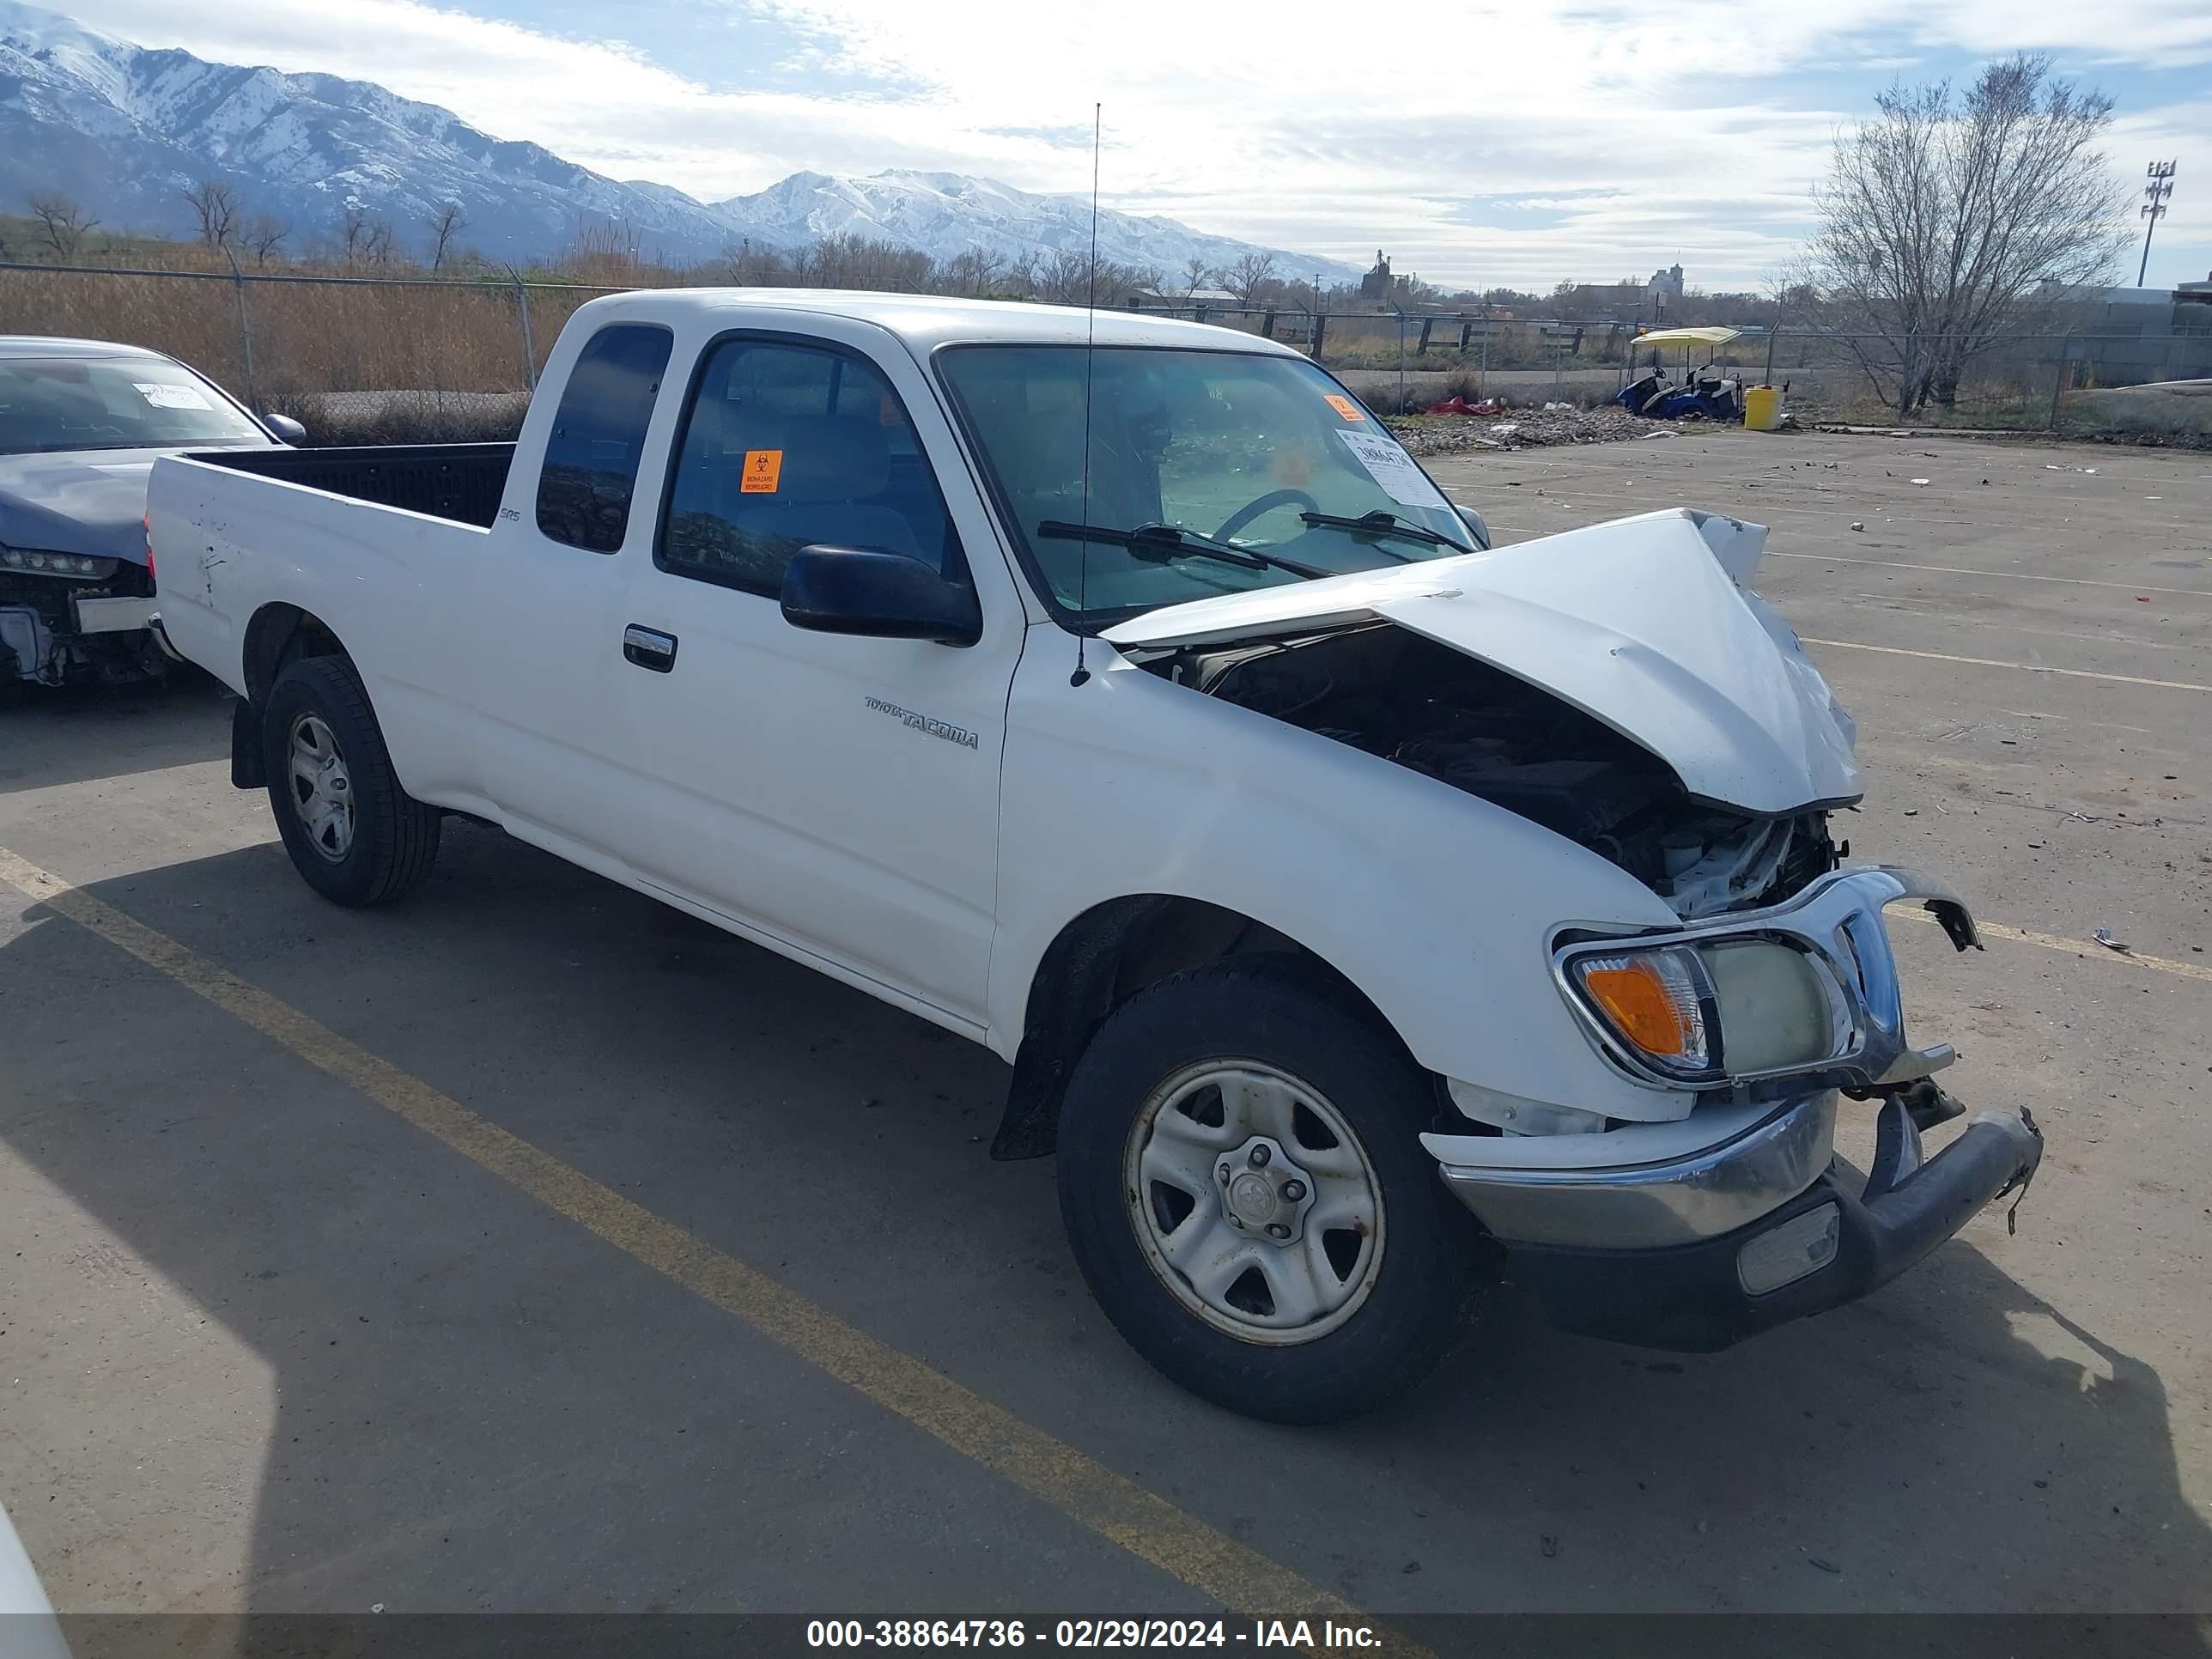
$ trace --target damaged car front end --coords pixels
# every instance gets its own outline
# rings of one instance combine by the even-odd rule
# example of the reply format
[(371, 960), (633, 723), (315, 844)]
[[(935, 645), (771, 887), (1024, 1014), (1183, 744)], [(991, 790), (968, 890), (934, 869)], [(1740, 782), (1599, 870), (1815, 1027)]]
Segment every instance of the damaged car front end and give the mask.
[(173, 659), (156, 629), (155, 574), (144, 527), (147, 478), (155, 457), (183, 448), (267, 447), (277, 444), (276, 431), (299, 432), (291, 422), (264, 424), (213, 384), (179, 362), (138, 349), (101, 342), (0, 336), (0, 694), (17, 684), (123, 684), (161, 677)]

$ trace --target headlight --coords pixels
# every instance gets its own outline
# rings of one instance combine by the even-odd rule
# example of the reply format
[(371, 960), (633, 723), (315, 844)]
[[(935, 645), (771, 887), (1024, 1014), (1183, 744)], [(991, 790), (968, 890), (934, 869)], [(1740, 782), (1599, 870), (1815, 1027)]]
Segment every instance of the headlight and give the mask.
[(0, 547), (0, 567), (33, 573), (85, 579), (104, 578), (113, 574), (119, 563), (118, 560), (65, 553)]
[(1835, 1055), (1846, 1042), (1838, 994), (1832, 993), (1828, 974), (1804, 952), (1778, 942), (1749, 940), (1718, 943), (1700, 952), (1714, 983), (1723, 1030), (1727, 1033), (1727, 1070), (1738, 1076), (1818, 1064)]
[(1674, 1081), (1700, 1085), (1817, 1065), (1838, 1055), (1850, 1037), (1840, 994), (1824, 969), (1803, 951), (1773, 940), (1749, 939), (1577, 954), (1565, 963), (1569, 984), (1598, 1022), (1647, 1067)]

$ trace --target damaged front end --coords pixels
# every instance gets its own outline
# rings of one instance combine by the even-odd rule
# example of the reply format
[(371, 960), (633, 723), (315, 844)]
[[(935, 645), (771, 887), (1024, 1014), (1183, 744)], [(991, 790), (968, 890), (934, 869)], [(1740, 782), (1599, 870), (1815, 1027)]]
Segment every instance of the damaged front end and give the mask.
[[(1788, 626), (1748, 586), (1765, 532), (1738, 520), (1671, 510), (1498, 550), (1176, 606), (1105, 629), (1104, 637), (1150, 673), (1437, 780), (1564, 837), (1626, 872), (1674, 911), (1673, 927), (1592, 909), (1555, 916), (1532, 972), (1548, 972), (1591, 1049), (1650, 1110), (1614, 1094), (1577, 1096), (1565, 1064), (1541, 1097), (1502, 1092), (1480, 1073), (1439, 1076), (1456, 1116), (1421, 1139), (1442, 1175), (1563, 1328), (1656, 1346), (1706, 1350), (1866, 1294), (1933, 1249), (1991, 1200), (2023, 1188), (2041, 1160), (2042, 1138), (2025, 1109), (1984, 1112), (1930, 1154), (1920, 1134), (1965, 1112), (1932, 1079), (1954, 1053), (1910, 1042), (1883, 910), (1900, 902), (1922, 904), (1962, 951), (1979, 944), (1966, 906), (1938, 881), (1907, 870), (1842, 866), (1829, 815), (1860, 798), (1852, 726)], [(1843, 1097), (1876, 1101), (1876, 1153), (1863, 1179), (1834, 1159), (1836, 1115)]]
[(167, 665), (146, 629), (155, 596), (151, 573), (146, 567), (119, 559), (0, 548), (0, 690), (13, 680), (52, 686), (76, 683), (127, 684), (162, 675)]
[(1310, 637), (1277, 639), (1237, 647), (1184, 648), (1146, 665), (1175, 682), (1391, 761), (1486, 799), (1598, 853), (1649, 886), (1686, 921), (1780, 902), (1838, 864), (1825, 806), (1773, 814), (1756, 813), (1695, 798), (1668, 764), (1619, 732), (1540, 688), (1399, 626), (1370, 623)]
[(1499, 805), (1594, 851), (1634, 875), (1686, 921), (1781, 902), (1837, 866), (1827, 814), (1860, 798), (1852, 725), (1787, 626), (1747, 585), (1765, 543), (1763, 526), (1675, 508), (1498, 549), (1166, 607), (1106, 629), (1103, 636), (1153, 673), (1421, 772)]

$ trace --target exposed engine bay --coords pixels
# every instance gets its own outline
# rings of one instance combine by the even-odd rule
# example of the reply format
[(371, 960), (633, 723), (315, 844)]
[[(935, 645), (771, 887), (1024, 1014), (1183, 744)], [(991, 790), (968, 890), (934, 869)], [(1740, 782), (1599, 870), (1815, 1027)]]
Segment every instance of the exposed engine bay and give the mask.
[(1595, 851), (1648, 885), (1686, 920), (1780, 902), (1839, 862), (1823, 809), (1777, 817), (1760, 817), (1692, 798), (1664, 761), (1601, 722), (1537, 687), (1389, 623), (1240, 645), (1185, 647), (1143, 665), (1176, 682), (1395, 762), (1484, 799)]

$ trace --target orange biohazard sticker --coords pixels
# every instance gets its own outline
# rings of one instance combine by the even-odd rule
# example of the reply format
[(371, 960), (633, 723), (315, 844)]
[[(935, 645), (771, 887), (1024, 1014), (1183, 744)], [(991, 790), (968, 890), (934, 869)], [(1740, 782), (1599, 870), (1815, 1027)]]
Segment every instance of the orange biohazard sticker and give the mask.
[(1339, 394), (1325, 394), (1325, 401), (1347, 422), (1362, 422), (1365, 418), (1364, 412), (1351, 398)]
[(783, 452), (780, 450), (750, 450), (745, 452), (740, 488), (742, 494), (775, 493), (778, 490)]

